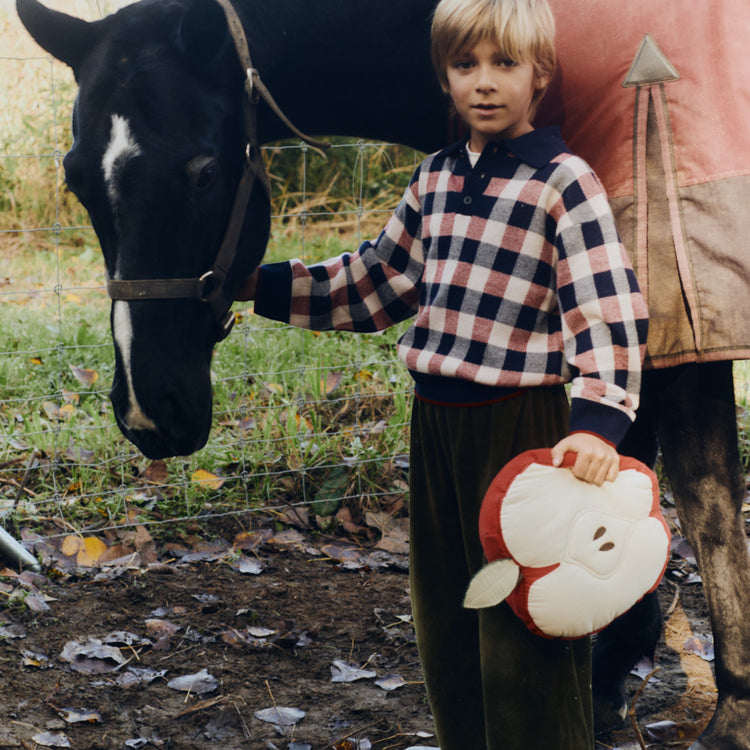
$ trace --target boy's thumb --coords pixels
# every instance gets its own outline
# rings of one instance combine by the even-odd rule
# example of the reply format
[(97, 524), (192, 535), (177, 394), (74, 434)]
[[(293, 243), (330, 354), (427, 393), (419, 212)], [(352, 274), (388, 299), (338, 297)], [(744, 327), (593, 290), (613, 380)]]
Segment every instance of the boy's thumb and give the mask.
[(561, 466), (568, 450), (568, 439), (565, 438), (553, 447), (551, 451), (552, 464), (555, 468)]

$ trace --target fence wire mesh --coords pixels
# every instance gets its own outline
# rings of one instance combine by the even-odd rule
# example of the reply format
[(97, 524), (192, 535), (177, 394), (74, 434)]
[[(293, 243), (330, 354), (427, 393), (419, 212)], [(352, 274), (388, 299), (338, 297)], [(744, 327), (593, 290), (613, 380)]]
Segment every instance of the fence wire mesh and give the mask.
[[(140, 523), (152, 527), (227, 516), (244, 516), (257, 510), (318, 517), (321, 527), (337, 523), (336, 514), (344, 507), (359, 513), (403, 504), (406, 490), (406, 440), (410, 393), (409, 377), (395, 358), (394, 343), (402, 328), (379, 335), (304, 332), (260, 319), (249, 303), (236, 305), (237, 323), (229, 339), (217, 346), (213, 360), (214, 422), (207, 447), (190, 457), (150, 462), (120, 436), (108, 400), (114, 365), (103, 264), (96, 238), (85, 213), (65, 187), (61, 159), (70, 145), (69, 117), (76, 88), (66, 68), (46, 57), (14, 55), (0, 57), (0, 241), (5, 271), (0, 278), (0, 524), (19, 533), (22, 526), (42, 530), (48, 535), (114, 530)], [(263, 148), (274, 191), (270, 256), (274, 259), (296, 256), (311, 261), (352, 249), (383, 226), (418, 158), (414, 152), (384, 144), (337, 141), (326, 156), (297, 142)], [(5, 31), (20, 32), (5, 19)]]

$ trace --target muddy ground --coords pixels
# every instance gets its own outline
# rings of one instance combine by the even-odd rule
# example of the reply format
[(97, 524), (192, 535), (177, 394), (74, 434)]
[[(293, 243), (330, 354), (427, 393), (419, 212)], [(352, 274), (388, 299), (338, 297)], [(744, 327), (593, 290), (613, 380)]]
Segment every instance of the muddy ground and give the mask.
[[(157, 545), (155, 560), (148, 567), (140, 557), (82, 569), (55, 552), (45, 555), (45, 577), (26, 573), (18, 580), (7, 568), (0, 580), (0, 705), (0, 748), (70, 747), (80, 750), (132, 748), (294, 750), (395, 750), (437, 746), (423, 687), (410, 616), (406, 556), (375, 550), (344, 551), (353, 544), (296, 530), (257, 529), (248, 533), (237, 527), (207, 541)], [(660, 590), (668, 620), (656, 662), (660, 670), (645, 684), (635, 704), (642, 745), (632, 724), (601, 738), (601, 748), (688, 747), (709, 718), (715, 698), (711, 674), (709, 633), (700, 582), (690, 561), (676, 553)], [(632, 698), (644, 682), (635, 675), (629, 679)]]

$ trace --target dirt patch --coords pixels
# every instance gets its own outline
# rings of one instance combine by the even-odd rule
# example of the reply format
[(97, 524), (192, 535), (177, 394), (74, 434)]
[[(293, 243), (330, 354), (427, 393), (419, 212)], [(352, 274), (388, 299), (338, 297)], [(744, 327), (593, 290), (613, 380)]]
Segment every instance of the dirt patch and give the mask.
[[(156, 747), (183, 750), (212, 747), (293, 750), (364, 750), (374, 748), (393, 750), (436, 745), (411, 625), (406, 558), (398, 555), (347, 555), (309, 534), (276, 538), (268, 530), (238, 556), (221, 555), (222, 542), (210, 552), (172, 559), (175, 549), (161, 549), (159, 564), (146, 571), (109, 568), (98, 574), (67, 574), (57, 581), (25, 575), (27, 582), (2, 578), (8, 604), (0, 613), (0, 748), (36, 748), (49, 741), (81, 750)], [(700, 582), (685, 583), (685, 560), (679, 560), (681, 582), (665, 581), (660, 588), (664, 609), (672, 609), (658, 656), (659, 671), (643, 688), (636, 705), (640, 727), (662, 721), (675, 722), (662, 741), (647, 740), (650, 747), (687, 748), (709, 718), (715, 698), (709, 662), (685, 651), (685, 644), (709, 633)], [(632, 726), (601, 738), (601, 748), (640, 748)], [(287, 727), (261, 720), (256, 711), (291, 708)], [(41, 612), (36, 597), (22, 604), (13, 592), (32, 590), (38, 584), (50, 609)], [(189, 691), (177, 689), (172, 679), (198, 674), (206, 670)], [(331, 680), (355, 676), (354, 667), (372, 674), (351, 682)], [(630, 687), (633, 695), (643, 683), (633, 675)], [(96, 651), (89, 639), (97, 639), (103, 650)], [(288, 718), (282, 710), (275, 719)]]

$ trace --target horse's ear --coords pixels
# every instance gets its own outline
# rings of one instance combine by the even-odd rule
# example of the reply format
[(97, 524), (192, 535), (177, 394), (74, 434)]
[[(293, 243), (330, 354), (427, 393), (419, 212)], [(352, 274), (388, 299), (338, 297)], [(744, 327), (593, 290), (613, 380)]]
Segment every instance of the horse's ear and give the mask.
[(95, 45), (98, 34), (96, 23), (91, 23), (48, 8), (36, 0), (17, 0), (16, 5), (20, 20), (37, 43), (54, 57), (69, 65), (75, 72)]
[(228, 31), (226, 19), (222, 8), (216, 0), (192, 0), (188, 5), (180, 27), (180, 41), (182, 49), (188, 63), (197, 65), (204, 68), (215, 60), (226, 45), (228, 38)]

